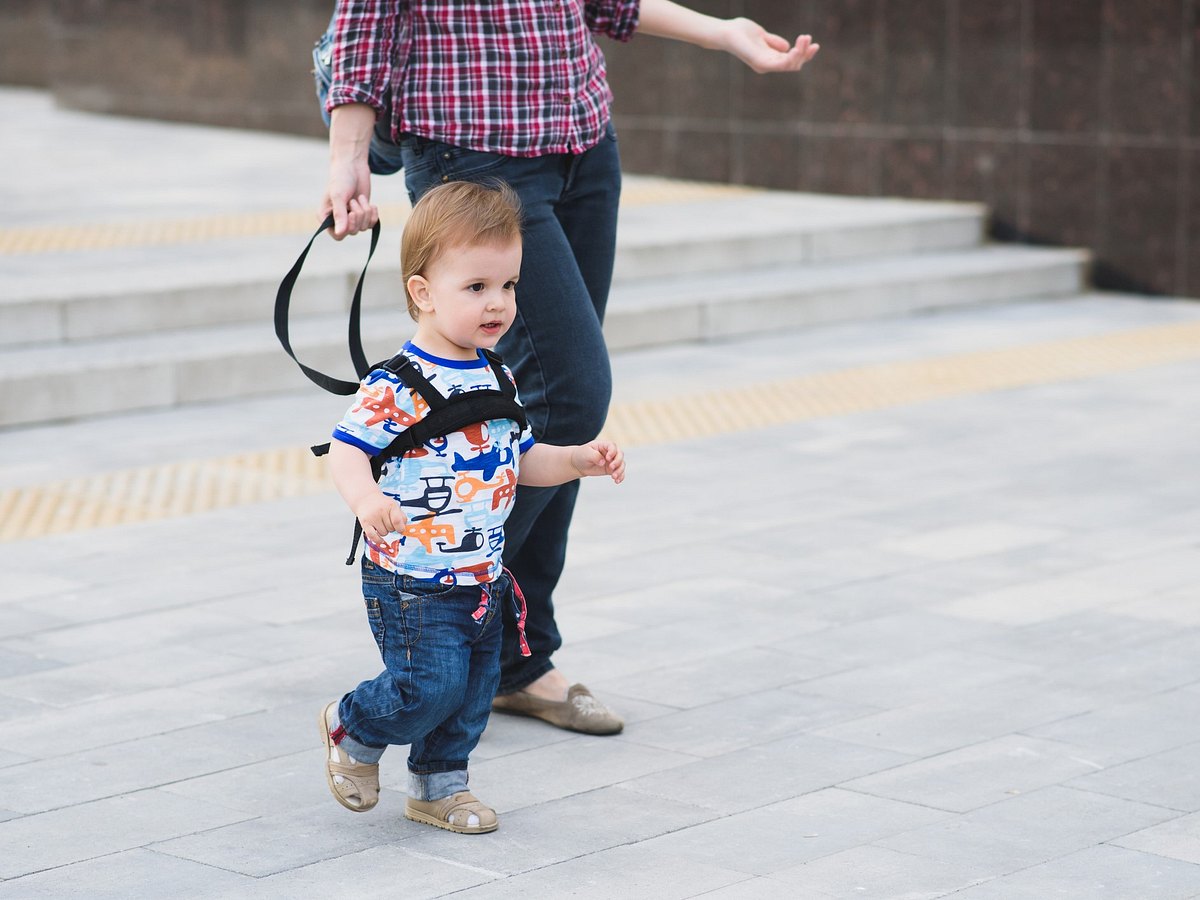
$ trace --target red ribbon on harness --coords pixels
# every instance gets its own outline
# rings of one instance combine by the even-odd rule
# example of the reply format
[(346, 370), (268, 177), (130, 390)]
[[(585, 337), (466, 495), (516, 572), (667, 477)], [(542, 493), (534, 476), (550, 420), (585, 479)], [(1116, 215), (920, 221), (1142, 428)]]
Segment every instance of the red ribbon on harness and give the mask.
[(520, 652), (523, 657), (530, 657), (532, 654), (526, 638), (525, 627), (527, 615), (527, 604), (519, 585), (511, 571), (506, 568), (504, 570), (509, 577), (516, 597), (519, 603), (519, 613), (517, 621), (517, 629)]

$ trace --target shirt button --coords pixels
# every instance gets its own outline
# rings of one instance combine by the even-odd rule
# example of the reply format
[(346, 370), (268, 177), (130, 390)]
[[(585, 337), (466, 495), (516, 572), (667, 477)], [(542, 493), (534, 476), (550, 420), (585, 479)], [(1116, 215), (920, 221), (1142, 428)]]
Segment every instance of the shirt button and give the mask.
[(447, 183), (450, 181), (450, 177), (448, 175), (444, 175), (440, 178), (443, 183)]
[(451, 153), (447, 151), (442, 154), (443, 158), (447, 160), (451, 159)]

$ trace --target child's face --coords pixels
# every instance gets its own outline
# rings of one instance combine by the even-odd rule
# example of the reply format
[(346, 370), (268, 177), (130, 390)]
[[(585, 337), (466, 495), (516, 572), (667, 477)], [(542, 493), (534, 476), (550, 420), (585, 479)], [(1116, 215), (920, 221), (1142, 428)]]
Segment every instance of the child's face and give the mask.
[(479, 348), (493, 348), (512, 323), (515, 316), (515, 286), (518, 279), (522, 256), (521, 242), (515, 241), (509, 244), (450, 247), (428, 266), (424, 275), (413, 275), (408, 282), (408, 290), (419, 310), (419, 317), (414, 342), (426, 352), (449, 359), (475, 359)]

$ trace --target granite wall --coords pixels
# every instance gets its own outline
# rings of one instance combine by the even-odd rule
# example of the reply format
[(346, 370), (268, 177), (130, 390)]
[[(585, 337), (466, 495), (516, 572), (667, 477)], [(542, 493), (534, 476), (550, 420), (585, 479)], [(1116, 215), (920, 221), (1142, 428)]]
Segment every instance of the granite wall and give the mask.
[[(606, 42), (626, 170), (810, 191), (983, 201), (993, 212), (992, 231), (999, 238), (1091, 247), (1098, 256), (1097, 279), (1101, 285), (1200, 297), (1200, 53), (1200, 0), (692, 0), (691, 5), (718, 16), (750, 15), (780, 34), (812, 33), (824, 46), (816, 62), (799, 76), (758, 76), (726, 57), (642, 36), (623, 46)], [(314, 134), (322, 130), (311, 99), (309, 48), (328, 17), (333, 0), (194, 0), (188, 4), (145, 0), (7, 0), (0, 8), (0, 82), (49, 85), (61, 103), (77, 108)]]
[(684, 45), (666, 46), (644, 39), (608, 51), (627, 169), (801, 190), (983, 201), (993, 210), (992, 232), (999, 238), (1092, 247), (1097, 256), (1096, 280), (1104, 286), (1200, 296), (1200, 59), (1197, 49), (1200, 0), (718, 0), (698, 0), (694, 5), (716, 15), (748, 14), (780, 34), (812, 33), (823, 47), (816, 61), (797, 78), (758, 76), (741, 66)]
[(32, 0), (5, 0), (0, 6), (0, 83), (48, 86), (61, 104), (74, 108), (164, 119), (315, 134), (323, 128), (313, 101), (310, 52), (313, 42), (327, 24), (335, 0)]

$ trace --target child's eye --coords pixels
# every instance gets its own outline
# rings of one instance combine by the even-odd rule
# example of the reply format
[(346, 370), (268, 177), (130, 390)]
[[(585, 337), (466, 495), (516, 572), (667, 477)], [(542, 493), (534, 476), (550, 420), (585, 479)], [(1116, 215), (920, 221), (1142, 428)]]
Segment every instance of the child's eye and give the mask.
[(477, 293), (481, 292), (485, 289), (485, 285), (481, 282), (477, 282), (468, 286), (469, 291)]
[(516, 281), (514, 280), (512, 281), (508, 281), (503, 284), (503, 289), (507, 291), (515, 290)]

